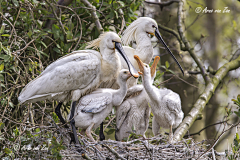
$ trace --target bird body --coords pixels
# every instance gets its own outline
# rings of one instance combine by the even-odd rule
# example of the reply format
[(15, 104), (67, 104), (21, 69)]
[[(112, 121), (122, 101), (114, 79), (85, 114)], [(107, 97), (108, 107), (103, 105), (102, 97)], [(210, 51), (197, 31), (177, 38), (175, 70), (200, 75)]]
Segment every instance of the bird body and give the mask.
[[(153, 55), (153, 49), (151, 41), (149, 34), (156, 36), (158, 40), (162, 43), (168, 52), (176, 62), (180, 68), (183, 73), (183, 71), (181, 66), (175, 57), (165, 43), (162, 38), (158, 30), (158, 26), (156, 21), (153, 19), (149, 17), (139, 17), (139, 18), (131, 23), (126, 29), (123, 33), (122, 39), (124, 47), (123, 48), (130, 61), (137, 70), (139, 70), (137, 63), (134, 59), (134, 55), (138, 55), (143, 62), (144, 63), (148, 64), (151, 62)], [(131, 78), (128, 81), (128, 86), (129, 88), (137, 84), (137, 79)], [(122, 57), (120, 57), (121, 61), (121, 65), (122, 70), (127, 68), (127, 64), (126, 63)], [(128, 46), (132, 41), (136, 41), (136, 49), (132, 48)]]
[[(85, 96), (80, 99), (75, 112), (74, 117), (75, 122), (75, 126), (81, 128), (81, 129), (90, 130), (93, 128), (97, 128), (108, 115), (111, 111), (113, 106), (117, 106), (121, 104), (127, 92), (127, 85), (126, 83), (127, 79), (131, 77), (131, 75), (129, 71), (125, 70), (121, 70), (118, 77), (118, 82), (120, 86), (121, 87), (117, 90), (111, 89), (105, 88), (107, 89), (97, 89), (93, 92), (92, 93)], [(92, 133), (86, 133), (89, 138), (94, 141), (92, 137), (89, 135)]]
[[(121, 140), (125, 138), (129, 137), (130, 132), (132, 132), (132, 128), (134, 128), (136, 132), (136, 134), (140, 134), (144, 136), (145, 138), (145, 132), (147, 131), (151, 108), (150, 110), (147, 99), (148, 97), (147, 93), (143, 85), (136, 85), (128, 89), (128, 92), (126, 97), (124, 101), (121, 105), (117, 107), (116, 125), (116, 129), (115, 136), (116, 140)], [(156, 74), (156, 70), (157, 64), (160, 59), (159, 57), (156, 57), (150, 69), (151, 71), (151, 83), (153, 83)]]
[(152, 84), (153, 80), (152, 79), (152, 75), (154, 74), (150, 69), (148, 65), (143, 63), (139, 58), (138, 56), (135, 56), (136, 61), (137, 60), (140, 70), (143, 74), (143, 85), (145, 89), (148, 96), (147, 95), (147, 100), (151, 108), (153, 115), (154, 115), (153, 120), (152, 126), (154, 135), (157, 135), (160, 128), (161, 127), (165, 128), (169, 127), (170, 128), (169, 141), (173, 140), (172, 139), (172, 127), (175, 128), (181, 123), (184, 115), (181, 109), (181, 100), (179, 95), (169, 89), (159, 89), (153, 85)]
[(48, 66), (44, 72), (35, 79), (30, 82), (25, 87), (20, 94), (18, 98), (20, 103), (36, 102), (36, 101), (48, 99), (52, 100), (52, 99), (60, 101), (59, 105), (57, 106), (55, 111), (59, 118), (60, 118), (61, 122), (65, 124), (65, 122), (61, 115), (60, 108), (63, 101), (71, 98), (72, 102), (71, 107), (71, 114), (70, 118), (75, 140), (78, 144), (78, 141), (74, 123), (73, 114), (74, 114), (76, 101), (78, 101), (80, 97), (89, 93), (96, 89), (100, 84), (100, 83), (110, 81), (116, 78), (120, 69), (120, 62), (119, 57), (115, 51), (115, 47), (121, 55), (125, 60), (128, 65), (130, 73), (135, 77), (139, 77), (137, 72), (129, 61), (124, 52), (121, 45), (121, 39), (116, 33), (112, 32), (107, 32), (102, 34), (96, 39), (90, 42), (86, 48), (99, 48), (100, 52), (92, 50), (83, 50), (75, 51), (59, 59)]
[(146, 100), (146, 93), (142, 85), (136, 85), (132, 87), (127, 91), (132, 93), (130, 97), (125, 99), (123, 103), (119, 106), (115, 108), (117, 108), (116, 117), (116, 126), (115, 139), (119, 141), (123, 140), (124, 138), (128, 138), (130, 133), (131, 133), (133, 128), (136, 132), (136, 134), (139, 134), (144, 136), (145, 138), (145, 132), (147, 131), (148, 127), (150, 112), (151, 111)]

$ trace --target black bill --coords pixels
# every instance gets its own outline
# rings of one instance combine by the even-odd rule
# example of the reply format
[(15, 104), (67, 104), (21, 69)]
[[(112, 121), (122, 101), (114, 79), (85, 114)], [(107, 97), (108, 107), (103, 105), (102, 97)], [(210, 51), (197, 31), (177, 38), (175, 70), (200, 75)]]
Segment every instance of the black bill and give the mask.
[(167, 46), (160, 34), (157, 28), (156, 27), (155, 34), (155, 35), (158, 39), (164, 46), (171, 56), (175, 61), (179, 67), (183, 74), (184, 76), (184, 72), (181, 66), (173, 54)]
[(119, 52), (126, 62), (128, 66), (129, 70), (131, 74), (134, 78), (138, 78), (139, 76), (138, 72), (137, 71), (133, 66), (126, 55), (122, 47), (121, 43), (117, 42), (115, 42), (115, 47), (117, 50)]

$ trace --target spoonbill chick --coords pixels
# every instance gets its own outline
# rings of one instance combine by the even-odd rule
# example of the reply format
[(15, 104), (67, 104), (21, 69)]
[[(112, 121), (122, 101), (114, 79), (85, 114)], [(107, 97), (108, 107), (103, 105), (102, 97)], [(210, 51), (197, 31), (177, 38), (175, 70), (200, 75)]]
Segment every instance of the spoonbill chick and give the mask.
[[(148, 128), (150, 112), (151, 112), (150, 108), (147, 101), (147, 96), (148, 96), (143, 86), (144, 85), (136, 85), (128, 89), (127, 95), (125, 98), (125, 99), (121, 105), (117, 107), (116, 118), (116, 126), (115, 139), (119, 141), (120, 141), (125, 138), (128, 138), (130, 133), (128, 133), (132, 131), (132, 128), (134, 128), (136, 132), (136, 134), (140, 134), (144, 136), (145, 138), (145, 132), (146, 132)], [(150, 69), (151, 71), (152, 81), (153, 83), (154, 79), (156, 71), (157, 64), (160, 59), (158, 56), (156, 56), (152, 65)], [(129, 98), (127, 98), (128, 95)]]
[(134, 57), (138, 63), (140, 71), (142, 72), (143, 80), (143, 85), (145, 89), (148, 96), (147, 100), (151, 107), (152, 112), (154, 116), (153, 118), (152, 127), (153, 134), (156, 135), (158, 134), (160, 127), (166, 128), (170, 127), (169, 136), (169, 142), (171, 142), (173, 137), (172, 128), (176, 128), (182, 121), (184, 114), (182, 111), (181, 106), (181, 101), (180, 96), (176, 93), (169, 89), (163, 88), (165, 89), (159, 89), (153, 85), (152, 84), (151, 70), (150, 69), (148, 65), (143, 63), (138, 56), (134, 56)]
[(117, 79), (118, 83), (120, 87), (118, 90), (107, 88), (99, 88), (92, 92), (92, 93), (85, 96), (80, 99), (75, 112), (74, 117), (75, 122), (75, 126), (80, 128), (87, 131), (84, 131), (91, 141), (95, 142), (94, 138), (92, 137), (91, 132), (92, 128), (97, 128), (109, 114), (114, 106), (117, 106), (121, 104), (127, 92), (127, 81), (131, 76), (130, 72), (128, 70), (124, 69), (122, 70), (121, 70)]
[(100, 52), (93, 50), (81, 50), (75, 51), (57, 60), (51, 64), (36, 78), (27, 84), (23, 89), (18, 98), (18, 99), (21, 104), (26, 103), (32, 103), (34, 102), (48, 99), (49, 100), (56, 100), (60, 102), (57, 107), (55, 111), (62, 123), (66, 123), (61, 115), (60, 108), (63, 101), (71, 99), (72, 101), (71, 108), (70, 123), (72, 127), (74, 138), (71, 136), (73, 142), (79, 144), (77, 137), (73, 115), (75, 111), (76, 100), (77, 101), (83, 96), (90, 93), (94, 90), (99, 86), (101, 82), (106, 82), (116, 78), (121, 68), (120, 65), (121, 65), (120, 60), (118, 55), (115, 51), (115, 47), (129, 66), (129, 70), (132, 75), (137, 78), (139, 76), (138, 73), (132, 65), (125, 54), (121, 44), (121, 39), (116, 33), (112, 32), (107, 32), (102, 34), (96, 39), (90, 42), (87, 48), (99, 48)]

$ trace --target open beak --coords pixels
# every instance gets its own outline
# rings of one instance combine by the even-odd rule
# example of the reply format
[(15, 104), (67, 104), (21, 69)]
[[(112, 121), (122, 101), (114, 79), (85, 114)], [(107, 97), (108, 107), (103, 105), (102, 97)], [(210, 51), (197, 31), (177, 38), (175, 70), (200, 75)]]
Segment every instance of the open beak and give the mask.
[(184, 72), (181, 66), (173, 54), (167, 46), (160, 34), (157, 28), (155, 30), (155, 35), (158, 39), (164, 46), (171, 56), (175, 61), (179, 67), (183, 74), (184, 76)]
[(129, 70), (131, 74), (134, 78), (138, 78), (139, 76), (138, 72), (137, 71), (133, 66), (126, 55), (122, 47), (121, 43), (117, 42), (115, 42), (115, 47), (121, 55), (126, 62), (128, 66)]
[(139, 56), (135, 55), (134, 54), (134, 59), (137, 61), (139, 68), (142, 74), (144, 71), (144, 63), (140, 60)]
[(153, 63), (151, 67), (151, 77), (153, 77), (155, 73), (157, 67), (158, 61), (159, 63), (160, 57), (158, 56), (156, 56)]

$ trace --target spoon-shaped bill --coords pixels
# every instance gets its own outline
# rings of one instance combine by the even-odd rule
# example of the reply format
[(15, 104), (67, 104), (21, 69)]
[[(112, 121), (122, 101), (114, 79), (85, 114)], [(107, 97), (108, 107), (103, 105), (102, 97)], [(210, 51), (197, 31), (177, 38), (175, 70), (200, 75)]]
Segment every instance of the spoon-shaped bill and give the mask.
[(184, 76), (184, 72), (181, 66), (173, 54), (167, 46), (160, 34), (157, 28), (156, 27), (155, 34), (155, 35), (158, 39), (164, 46), (171, 56), (175, 61), (179, 67), (183, 74)]
[(126, 62), (128, 66), (129, 70), (131, 74), (134, 78), (138, 78), (139, 76), (138, 72), (137, 71), (133, 66), (126, 55), (122, 47), (121, 43), (117, 42), (115, 42), (115, 47), (121, 55)]
[(151, 67), (151, 76), (152, 78), (155, 74), (158, 62), (159, 62), (160, 58), (159, 56), (156, 56), (153, 63)]
[(139, 56), (135, 55), (134, 54), (134, 59), (137, 61), (139, 68), (141, 72), (141, 73), (139, 74), (144, 73), (144, 63), (140, 60)]

